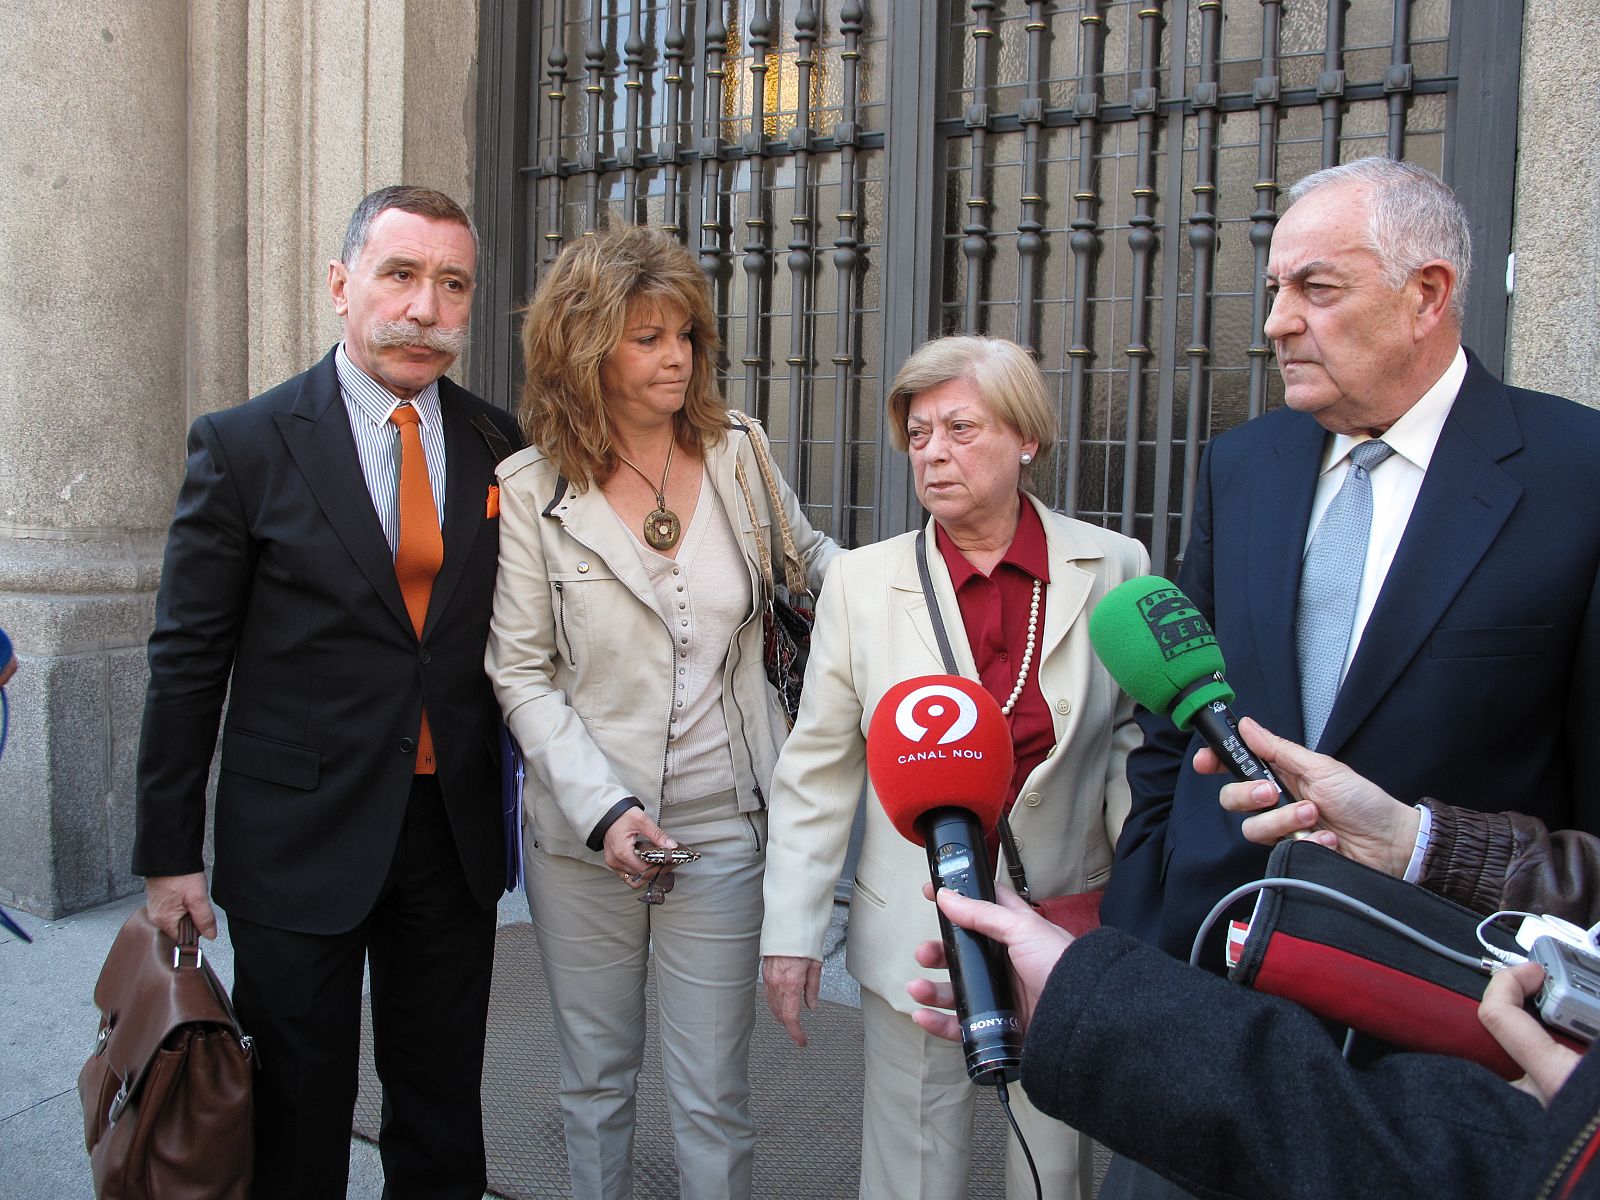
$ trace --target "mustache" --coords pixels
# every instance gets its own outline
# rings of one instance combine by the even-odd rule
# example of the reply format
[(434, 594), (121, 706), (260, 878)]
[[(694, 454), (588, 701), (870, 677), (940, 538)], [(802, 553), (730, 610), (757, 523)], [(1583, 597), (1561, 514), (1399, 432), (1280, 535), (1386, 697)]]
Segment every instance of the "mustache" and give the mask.
[(467, 327), (422, 326), (403, 320), (381, 322), (371, 330), (370, 337), (375, 345), (382, 347), (416, 346), (457, 357), (465, 350), (469, 339)]

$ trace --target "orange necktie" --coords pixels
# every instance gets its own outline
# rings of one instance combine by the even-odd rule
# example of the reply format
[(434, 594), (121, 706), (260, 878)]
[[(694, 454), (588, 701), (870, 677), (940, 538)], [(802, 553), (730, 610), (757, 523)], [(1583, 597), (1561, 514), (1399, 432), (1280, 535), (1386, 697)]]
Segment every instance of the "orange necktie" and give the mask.
[[(420, 434), (420, 416), (413, 406), (404, 403), (391, 412), (390, 420), (399, 428), (401, 447), (399, 487), (399, 528), (395, 558), (396, 573), (405, 603), (419, 639), (424, 628), (433, 582), (443, 560), (442, 537), (424, 449)], [(415, 770), (419, 774), (433, 774), (436, 770), (433, 742), (425, 710), (421, 718)]]

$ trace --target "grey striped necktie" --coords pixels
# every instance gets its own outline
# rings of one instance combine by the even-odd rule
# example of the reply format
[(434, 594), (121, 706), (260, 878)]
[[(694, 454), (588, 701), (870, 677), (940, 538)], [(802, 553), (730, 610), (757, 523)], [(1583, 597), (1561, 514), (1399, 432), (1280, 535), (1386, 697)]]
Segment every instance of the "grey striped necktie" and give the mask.
[(1368, 547), (1373, 506), (1370, 472), (1394, 452), (1392, 447), (1380, 440), (1372, 440), (1353, 447), (1344, 480), (1317, 527), (1303, 561), (1296, 631), (1306, 746), (1317, 747), (1334, 703), (1352, 633)]

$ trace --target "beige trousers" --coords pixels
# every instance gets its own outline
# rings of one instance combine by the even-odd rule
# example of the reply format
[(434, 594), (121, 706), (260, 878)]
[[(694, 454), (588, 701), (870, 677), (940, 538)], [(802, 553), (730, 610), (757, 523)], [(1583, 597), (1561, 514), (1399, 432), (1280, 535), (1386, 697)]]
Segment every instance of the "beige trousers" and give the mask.
[[(999, 1106), (992, 1089), (973, 1086), (967, 1075), (961, 1045), (932, 1037), (879, 996), (863, 988), (864, 1073), (861, 1200), (966, 1200), (975, 1103)], [(1038, 1168), (1045, 1200), (1080, 1200), (1078, 1158), (1089, 1159), (1089, 1141), (1078, 1132), (1034, 1109), (1018, 1083), (1008, 1086), (1011, 1106)], [(1033, 1180), (1014, 1133), (1007, 1132), (1006, 1183), (1008, 1200), (1034, 1200)]]
[(561, 1060), (560, 1098), (574, 1200), (629, 1200), (633, 1195), (631, 1156), (635, 1116), (635, 1085), (644, 1047), (646, 958), (654, 956), (663, 1066), (683, 1200), (743, 1200), (750, 1196), (755, 1130), (749, 1107), (748, 1056), (755, 1012), (766, 814), (740, 814), (731, 792), (667, 807), (660, 825), (677, 840), (702, 852), (701, 859), (680, 869), (663, 905), (648, 905), (606, 868), (532, 847), (526, 853), (529, 904), (548, 984)]

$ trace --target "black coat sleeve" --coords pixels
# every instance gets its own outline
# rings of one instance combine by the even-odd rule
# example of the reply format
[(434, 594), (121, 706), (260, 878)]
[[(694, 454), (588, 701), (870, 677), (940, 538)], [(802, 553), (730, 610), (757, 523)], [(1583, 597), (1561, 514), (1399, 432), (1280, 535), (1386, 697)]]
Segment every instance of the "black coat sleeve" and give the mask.
[(148, 653), (150, 672), (137, 766), (137, 812), (132, 871), (147, 877), (202, 871), (207, 785), (220, 717), (248, 598), (255, 554), (246, 518), (235, 483), (229, 478), (225, 451), (210, 417), (201, 417), (189, 431), (185, 472), (167, 542)]
[(1339, 1200), (1365, 1196), (1498, 1200), (1517, 1195), (1545, 1117), (1537, 1102), (1473, 1062), (1439, 1056), (1397, 1052), (1361, 1068), (1347, 1063), (1321, 1023), (1300, 1007), (1195, 970), (1116, 930), (1104, 928), (1074, 943), (1056, 966), (1026, 1036), (1022, 1083), (1035, 1105), (1203, 1198)]

